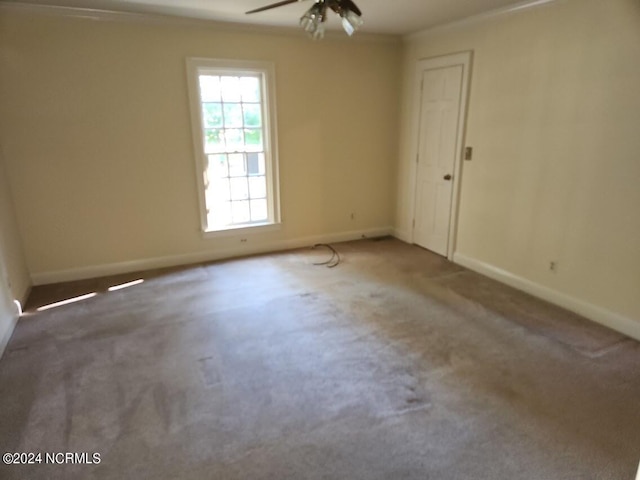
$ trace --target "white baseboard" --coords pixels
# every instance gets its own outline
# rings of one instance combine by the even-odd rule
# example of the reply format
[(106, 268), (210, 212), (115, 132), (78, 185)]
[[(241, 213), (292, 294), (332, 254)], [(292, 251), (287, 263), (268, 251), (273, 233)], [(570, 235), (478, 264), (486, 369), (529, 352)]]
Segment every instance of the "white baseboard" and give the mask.
[(334, 243), (390, 235), (394, 231), (390, 226), (371, 229), (328, 234), (271, 242), (251, 243), (239, 245), (238, 247), (159, 257), (123, 262), (97, 265), (57, 271), (48, 271), (32, 273), (32, 281), (34, 286), (48, 284), (88, 279), (125, 273), (199, 263), (255, 254), (273, 252), (309, 246), (319, 243)]
[(628, 336), (640, 341), (640, 322), (571, 296), (518, 276), (494, 266), (456, 252), (454, 256), (454, 262), (469, 269), (559, 306)]

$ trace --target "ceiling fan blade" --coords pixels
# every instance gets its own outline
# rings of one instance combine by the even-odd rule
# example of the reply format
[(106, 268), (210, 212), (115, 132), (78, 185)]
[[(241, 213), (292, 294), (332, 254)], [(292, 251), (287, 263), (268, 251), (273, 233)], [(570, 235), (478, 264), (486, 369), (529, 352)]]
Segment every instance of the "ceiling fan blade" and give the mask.
[(304, 0), (285, 0), (278, 2), (246, 12), (245, 14), (250, 14), (259, 12), (275, 8), (293, 3), (295, 3)]
[(362, 16), (362, 13), (355, 3), (351, 0), (339, 0), (339, 3), (344, 7), (352, 11), (359, 16)]

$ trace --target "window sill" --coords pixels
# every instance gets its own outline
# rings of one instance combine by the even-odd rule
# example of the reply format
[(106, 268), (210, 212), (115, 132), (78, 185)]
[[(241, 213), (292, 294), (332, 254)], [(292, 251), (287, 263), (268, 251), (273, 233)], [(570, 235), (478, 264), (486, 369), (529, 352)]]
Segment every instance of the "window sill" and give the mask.
[(207, 230), (203, 231), (204, 238), (213, 238), (237, 236), (250, 235), (275, 231), (280, 230), (282, 225), (279, 221), (278, 223), (261, 223), (257, 224), (233, 226), (217, 230)]

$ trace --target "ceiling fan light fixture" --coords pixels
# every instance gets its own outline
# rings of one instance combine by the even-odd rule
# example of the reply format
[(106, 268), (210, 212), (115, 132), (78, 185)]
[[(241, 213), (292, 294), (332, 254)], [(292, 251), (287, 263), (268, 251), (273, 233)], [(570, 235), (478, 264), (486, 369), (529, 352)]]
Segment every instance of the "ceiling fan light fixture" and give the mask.
[(361, 16), (351, 10), (347, 9), (343, 9), (340, 15), (342, 19), (342, 25), (346, 33), (351, 37), (355, 32), (363, 23)]
[[(333, 11), (341, 18), (343, 28), (350, 37), (363, 24), (362, 17), (362, 13), (353, 0), (315, 0), (314, 4), (300, 19), (300, 25), (311, 38), (316, 39), (323, 39), (325, 32), (325, 24), (327, 17), (327, 11), (329, 8)], [(281, 0), (277, 2), (246, 12), (248, 14), (256, 13), (299, 2), (304, 0)]]
[(315, 3), (300, 19), (300, 24), (308, 35), (315, 40), (323, 39), (325, 30), (326, 11), (327, 9), (325, 2), (321, 0)]
[(314, 40), (322, 40), (324, 37), (325, 32), (325, 28), (323, 24), (320, 24), (316, 29), (314, 32), (310, 33), (310, 37)]

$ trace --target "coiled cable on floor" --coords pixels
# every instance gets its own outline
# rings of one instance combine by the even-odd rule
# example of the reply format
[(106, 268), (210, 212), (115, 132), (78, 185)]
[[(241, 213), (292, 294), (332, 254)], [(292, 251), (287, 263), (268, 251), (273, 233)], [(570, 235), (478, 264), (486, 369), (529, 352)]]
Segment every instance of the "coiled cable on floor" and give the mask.
[(331, 258), (327, 261), (314, 263), (314, 265), (319, 266), (323, 265), (329, 268), (333, 268), (340, 264), (341, 260), (340, 254), (338, 252), (334, 247), (328, 244), (324, 244), (320, 243), (313, 246), (314, 249), (320, 247), (325, 247), (331, 250), (332, 254)]

